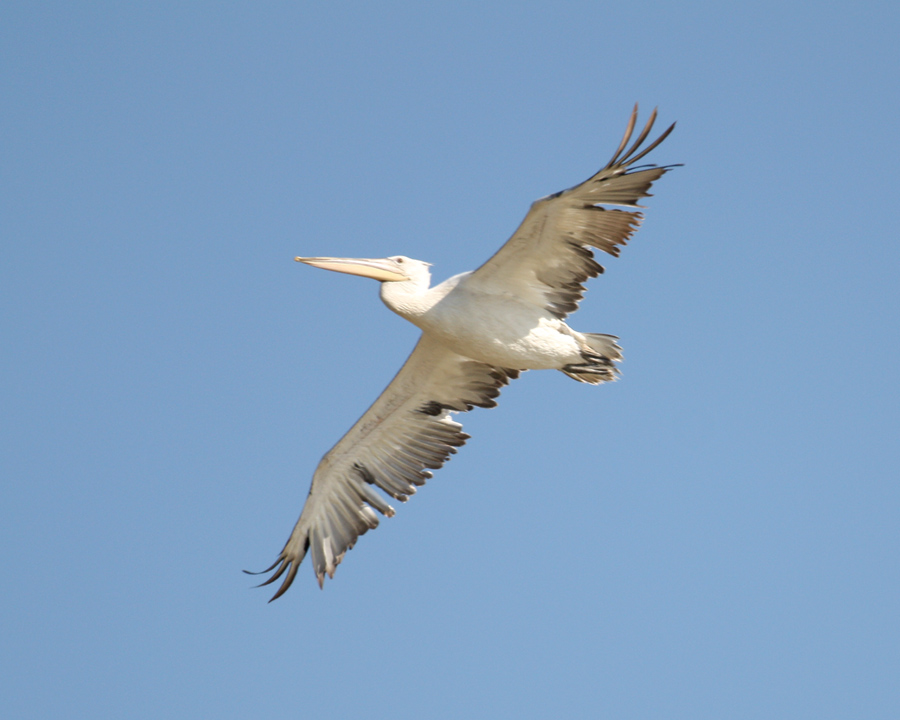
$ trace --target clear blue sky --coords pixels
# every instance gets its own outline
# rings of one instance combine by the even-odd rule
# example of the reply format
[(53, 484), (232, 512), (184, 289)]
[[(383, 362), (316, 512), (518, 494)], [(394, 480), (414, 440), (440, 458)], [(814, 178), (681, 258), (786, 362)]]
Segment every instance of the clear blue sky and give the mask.
[[(900, 97), (899, 10), (889, 2), (551, 3), (4, 3), (0, 16), (0, 400), (1, 694), (9, 718), (487, 718), (884, 719), (900, 717), (900, 307), (897, 221)], [(376, 283), (297, 265), (293, 255), (410, 256), (433, 262), (436, 280), (479, 265), (510, 235), (534, 199), (581, 181), (609, 159), (635, 100), (679, 127), (653, 155), (656, 162), (685, 164), (658, 182), (642, 231), (591, 287), (574, 327), (620, 335), (626, 358), (620, 382), (592, 389), (552, 372), (526, 374), (504, 391), (499, 408), (463, 416), (472, 441), (394, 517), (362, 539), (321, 592), (307, 564), (290, 592), (272, 605), (240, 569), (261, 569), (272, 561), (295, 523), (317, 461), (377, 396), (413, 346), (417, 332), (379, 303)]]

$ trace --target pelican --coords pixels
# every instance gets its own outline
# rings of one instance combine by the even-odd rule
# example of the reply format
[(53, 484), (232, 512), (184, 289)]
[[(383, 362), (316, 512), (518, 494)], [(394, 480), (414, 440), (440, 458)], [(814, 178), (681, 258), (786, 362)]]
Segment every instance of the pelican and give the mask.
[[(403, 256), (375, 259), (300, 257), (294, 259), (310, 266), (379, 280), (381, 300), (393, 311), (422, 330), (421, 337), (404, 365), (373, 405), (319, 463), (299, 519), (275, 563), (259, 574), (273, 572), (261, 585), (285, 578), (270, 602), (286, 592), (308, 552), (320, 588), (361, 535), (380, 524), (376, 512), (390, 518), (396, 512), (376, 488), (403, 503), (469, 439), (453, 415), (477, 407), (494, 407), (501, 388), (525, 370), (556, 369), (577, 381), (594, 385), (615, 379), (622, 356), (616, 336), (575, 331), (564, 321), (583, 298), (585, 281), (604, 272), (593, 256), (592, 247), (616, 257), (643, 220), (637, 202), (649, 194), (650, 185), (674, 166), (634, 165), (670, 135), (674, 124), (642, 150), (656, 118), (655, 109), (640, 134), (626, 151), (638, 117), (635, 105), (622, 140), (609, 163), (583, 183), (534, 202), (514, 235), (483, 266), (430, 287), (430, 264)], [(609, 209), (608, 205), (635, 209)]]

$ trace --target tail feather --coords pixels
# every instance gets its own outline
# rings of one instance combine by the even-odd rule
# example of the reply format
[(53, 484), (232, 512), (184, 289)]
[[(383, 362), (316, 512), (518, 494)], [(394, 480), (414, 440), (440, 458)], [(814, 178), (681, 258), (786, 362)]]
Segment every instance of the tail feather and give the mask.
[(612, 335), (591, 333), (582, 333), (585, 340), (585, 346), (582, 351), (583, 363), (570, 364), (560, 369), (563, 373), (577, 381), (592, 384), (614, 381), (619, 372), (614, 363), (622, 360), (622, 348), (615, 342), (618, 338)]
[(614, 335), (590, 333), (582, 333), (591, 350), (602, 356), (606, 357), (613, 361), (621, 361), (623, 358), (622, 349), (616, 341), (620, 338)]

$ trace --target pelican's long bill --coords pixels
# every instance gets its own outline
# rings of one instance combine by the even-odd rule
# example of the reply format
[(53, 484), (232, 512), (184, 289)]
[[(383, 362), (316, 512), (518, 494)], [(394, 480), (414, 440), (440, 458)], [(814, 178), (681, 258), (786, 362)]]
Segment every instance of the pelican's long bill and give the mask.
[(380, 259), (343, 258), (323, 257), (295, 257), (295, 261), (304, 263), (315, 267), (338, 272), (366, 277), (384, 282), (405, 281), (409, 279), (407, 275), (402, 272), (396, 262), (390, 258)]

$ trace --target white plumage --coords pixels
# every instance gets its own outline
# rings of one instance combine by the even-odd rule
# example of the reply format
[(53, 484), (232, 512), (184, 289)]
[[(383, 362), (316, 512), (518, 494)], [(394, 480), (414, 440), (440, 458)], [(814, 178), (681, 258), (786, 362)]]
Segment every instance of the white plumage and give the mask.
[(525, 369), (558, 369), (577, 381), (594, 384), (615, 379), (621, 352), (613, 336), (574, 331), (563, 321), (584, 296), (584, 282), (604, 270), (593, 258), (592, 247), (616, 256), (643, 219), (637, 210), (610, 209), (604, 205), (637, 208), (653, 182), (674, 166), (633, 165), (669, 136), (674, 124), (644, 150), (640, 149), (655, 122), (656, 110), (637, 139), (626, 152), (638, 115), (635, 106), (623, 139), (610, 162), (591, 178), (572, 188), (536, 201), (515, 233), (492, 258), (475, 271), (457, 275), (430, 289), (429, 264), (402, 256), (380, 259), (296, 258), (309, 265), (381, 280), (381, 297), (387, 307), (422, 329), (422, 335), (412, 354), (376, 402), (321, 461), (314, 474), (309, 495), (296, 526), (263, 585), (286, 575), (272, 601), (287, 591), (308, 551), (320, 587), (361, 535), (378, 524), (377, 512), (390, 517), (395, 512), (376, 488), (405, 502), (468, 438), (452, 414), (477, 407), (493, 407), (501, 388)]

